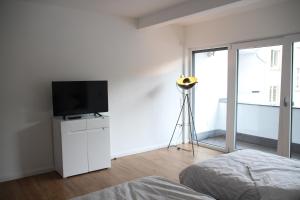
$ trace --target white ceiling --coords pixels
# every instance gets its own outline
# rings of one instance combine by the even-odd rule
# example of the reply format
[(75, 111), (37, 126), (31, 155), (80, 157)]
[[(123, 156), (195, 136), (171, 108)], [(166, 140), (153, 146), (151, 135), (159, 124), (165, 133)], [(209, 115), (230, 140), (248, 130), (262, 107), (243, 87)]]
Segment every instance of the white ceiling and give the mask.
[(124, 17), (138, 18), (164, 9), (170, 7), (189, 1), (190, 0), (18, 0), (21, 1), (39, 3), (51, 5), (61, 6), (70, 8), (83, 10), (97, 12), (107, 12), (116, 15)]
[[(126, 17), (141, 19), (146, 18), (152, 15), (156, 18), (160, 18), (160, 15), (164, 15), (164, 11), (168, 10), (168, 12), (173, 11), (175, 17), (164, 22), (158, 22), (160, 23), (175, 24), (184, 25), (188, 25), (218, 18), (233, 14), (246, 12), (250, 10), (268, 6), (285, 1), (292, 1), (290, 0), (239, 0), (233, 3), (215, 8), (206, 10), (189, 15), (180, 17), (176, 15), (179, 7), (184, 7), (184, 4), (190, 4), (196, 1), (203, 1), (202, 3), (208, 2), (203, 0), (16, 0), (21, 1), (45, 4), (56, 6), (68, 7), (69, 8), (101, 13), (104, 12), (119, 16)], [(227, 0), (223, 0), (224, 2)], [(199, 5), (201, 6), (201, 2)], [(220, 0), (213, 0), (218, 1)]]

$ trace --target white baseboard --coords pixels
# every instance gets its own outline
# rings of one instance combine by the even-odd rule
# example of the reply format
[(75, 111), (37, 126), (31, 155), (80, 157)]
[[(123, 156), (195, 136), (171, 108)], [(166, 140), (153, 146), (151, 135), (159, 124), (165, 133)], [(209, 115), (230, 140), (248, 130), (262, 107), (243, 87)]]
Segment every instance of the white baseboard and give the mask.
[(54, 167), (52, 166), (47, 166), (49, 167), (40, 168), (29, 170), (22, 172), (16, 172), (13, 174), (12, 174), (5, 176), (1, 176), (0, 178), (0, 182), (8, 181), (22, 178), (35, 175), (46, 173), (53, 171), (54, 171)]
[(141, 148), (132, 149), (128, 151), (120, 152), (112, 154), (111, 157), (112, 159), (115, 158), (127, 156), (131, 155), (145, 152), (154, 150), (167, 147), (169, 145), (167, 144), (160, 144), (158, 145), (154, 145)]

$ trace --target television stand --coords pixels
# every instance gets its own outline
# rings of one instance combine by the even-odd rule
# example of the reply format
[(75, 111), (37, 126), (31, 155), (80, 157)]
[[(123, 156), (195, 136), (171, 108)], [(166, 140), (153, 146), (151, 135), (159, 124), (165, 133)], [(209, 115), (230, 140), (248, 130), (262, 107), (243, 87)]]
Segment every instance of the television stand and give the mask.
[(97, 117), (91, 116), (83, 117), (81, 119), (75, 120), (63, 120), (59, 117), (53, 119), (53, 128), (54, 162), (55, 170), (63, 177), (67, 177), (84, 173), (102, 169), (110, 168), (111, 166), (109, 123), (109, 116)]

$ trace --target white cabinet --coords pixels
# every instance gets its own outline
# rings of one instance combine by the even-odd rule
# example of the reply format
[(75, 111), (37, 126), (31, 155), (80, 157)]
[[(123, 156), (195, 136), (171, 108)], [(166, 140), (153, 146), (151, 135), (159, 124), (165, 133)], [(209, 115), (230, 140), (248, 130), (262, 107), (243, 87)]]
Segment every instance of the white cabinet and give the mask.
[(54, 152), (55, 167), (56, 171), (64, 177), (71, 176), (92, 171), (111, 167), (110, 152), (109, 117), (99, 117), (97, 118), (88, 118), (73, 120), (63, 120), (59, 118), (54, 118), (53, 123)]

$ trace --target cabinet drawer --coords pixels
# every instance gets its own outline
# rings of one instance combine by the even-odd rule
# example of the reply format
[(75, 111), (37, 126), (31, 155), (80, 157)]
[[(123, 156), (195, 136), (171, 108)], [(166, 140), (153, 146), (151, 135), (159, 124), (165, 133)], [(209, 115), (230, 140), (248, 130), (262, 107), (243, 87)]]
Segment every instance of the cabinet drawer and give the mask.
[(84, 119), (85, 120), (80, 120), (64, 121), (62, 124), (63, 133), (64, 132), (72, 132), (86, 130), (87, 126), (86, 120)]
[(98, 117), (100, 118), (95, 118), (87, 120), (87, 129), (96, 129), (105, 127), (109, 127), (109, 118), (105, 117), (104, 118), (102, 117)]

